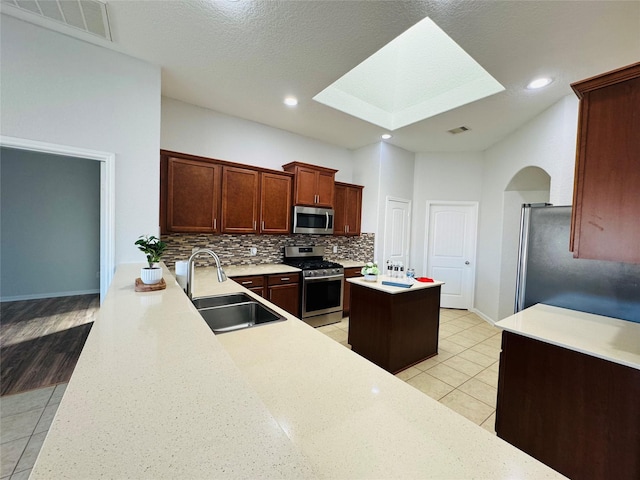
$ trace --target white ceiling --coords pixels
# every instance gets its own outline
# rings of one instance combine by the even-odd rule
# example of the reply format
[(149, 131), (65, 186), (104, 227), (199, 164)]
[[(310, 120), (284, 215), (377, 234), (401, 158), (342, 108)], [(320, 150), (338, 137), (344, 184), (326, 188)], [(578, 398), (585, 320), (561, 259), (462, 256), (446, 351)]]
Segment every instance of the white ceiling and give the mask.
[[(348, 148), (358, 148), (378, 141), (383, 129), (312, 100), (315, 95), (427, 15), (507, 89), (503, 92), (396, 130), (388, 142), (414, 152), (484, 150), (572, 91), (569, 84), (640, 60), (640, 1), (465, 1), (461, 0), (419, 1), (309, 1), (241, 0), (141, 1), (114, 0), (107, 2), (114, 44), (100, 43), (162, 67), (162, 95)], [(553, 76), (556, 82), (541, 91), (528, 91), (524, 88), (530, 80), (539, 75)], [(295, 109), (281, 103), (288, 94), (300, 99)], [(464, 125), (472, 130), (453, 136), (447, 130)]]

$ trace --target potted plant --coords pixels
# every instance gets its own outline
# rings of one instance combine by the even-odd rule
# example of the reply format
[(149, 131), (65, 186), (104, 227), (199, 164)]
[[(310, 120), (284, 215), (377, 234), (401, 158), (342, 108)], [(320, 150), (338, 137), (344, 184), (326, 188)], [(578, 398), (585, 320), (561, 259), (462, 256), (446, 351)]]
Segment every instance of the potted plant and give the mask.
[(141, 252), (145, 253), (147, 260), (149, 266), (141, 269), (141, 275), (140, 277), (143, 283), (149, 285), (159, 283), (162, 279), (162, 270), (159, 265), (160, 260), (162, 255), (167, 248), (167, 244), (151, 234), (151, 236), (143, 235), (135, 243)]
[(361, 269), (361, 273), (366, 281), (377, 281), (377, 278), (380, 273), (377, 263), (373, 262), (367, 262), (365, 266)]

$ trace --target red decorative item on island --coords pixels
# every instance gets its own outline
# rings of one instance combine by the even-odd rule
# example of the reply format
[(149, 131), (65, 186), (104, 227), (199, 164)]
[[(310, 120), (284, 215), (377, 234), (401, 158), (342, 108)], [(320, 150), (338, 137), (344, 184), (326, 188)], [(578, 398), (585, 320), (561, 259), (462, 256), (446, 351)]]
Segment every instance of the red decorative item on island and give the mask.
[(416, 280), (420, 282), (427, 283), (432, 283), (435, 281), (431, 278), (427, 277), (418, 277), (414, 280)]

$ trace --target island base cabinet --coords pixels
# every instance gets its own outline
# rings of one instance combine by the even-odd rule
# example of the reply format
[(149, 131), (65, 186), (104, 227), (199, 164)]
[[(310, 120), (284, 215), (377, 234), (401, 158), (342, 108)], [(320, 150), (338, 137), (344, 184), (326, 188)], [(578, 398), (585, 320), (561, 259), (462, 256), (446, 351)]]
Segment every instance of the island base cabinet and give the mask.
[(349, 330), (349, 343), (355, 352), (391, 373), (396, 373), (437, 354), (438, 344), (440, 297), (440, 286), (403, 293), (390, 294), (351, 283)]
[(588, 479), (639, 479), (640, 473), (640, 370), (505, 331), (502, 342), (496, 415), (496, 433), (501, 438), (573, 480)]

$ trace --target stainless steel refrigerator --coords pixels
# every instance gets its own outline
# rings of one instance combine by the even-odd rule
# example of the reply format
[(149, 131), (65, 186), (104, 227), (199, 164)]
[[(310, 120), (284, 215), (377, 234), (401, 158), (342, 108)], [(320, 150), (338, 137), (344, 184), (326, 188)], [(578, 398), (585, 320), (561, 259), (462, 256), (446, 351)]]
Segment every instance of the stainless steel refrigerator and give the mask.
[(546, 204), (524, 204), (522, 210), (521, 221), (520, 244), (515, 307), (516, 312), (535, 304), (540, 303), (637, 322), (640, 322), (640, 264), (634, 264), (584, 259), (575, 259), (569, 249), (571, 206), (553, 206)]

